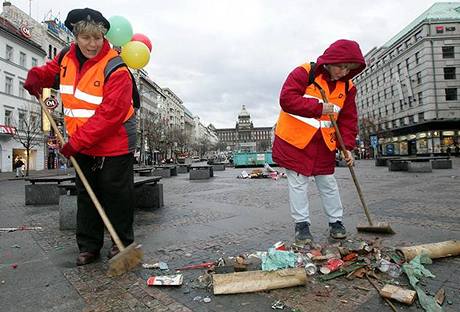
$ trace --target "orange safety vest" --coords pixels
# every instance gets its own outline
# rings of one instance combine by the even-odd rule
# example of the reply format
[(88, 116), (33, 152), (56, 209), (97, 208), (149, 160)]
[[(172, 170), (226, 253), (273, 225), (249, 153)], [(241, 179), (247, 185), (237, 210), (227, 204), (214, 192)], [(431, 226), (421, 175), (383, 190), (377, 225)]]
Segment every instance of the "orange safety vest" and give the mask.
[[(64, 119), (69, 137), (94, 114), (96, 110), (103, 101), (103, 93), (105, 78), (104, 72), (109, 61), (119, 55), (115, 50), (111, 49), (104, 57), (85, 72), (78, 82), (75, 81), (77, 76), (78, 70), (77, 66), (73, 60), (69, 57), (69, 52), (66, 53), (61, 62), (60, 81), (60, 91), (64, 109)], [(134, 113), (133, 107), (131, 106), (124, 120), (128, 120)], [(125, 67), (122, 67), (117, 70), (129, 70)]]
[[(328, 115), (323, 115), (319, 118), (309, 118), (288, 113), (281, 110), (276, 126), (275, 134), (282, 139), (292, 145), (300, 149), (304, 149), (309, 143), (317, 131), (320, 129), (325, 143), (330, 151), (335, 151), (337, 147), (335, 130), (331, 121)], [(349, 87), (346, 91), (346, 83), (342, 81), (337, 81), (335, 90), (330, 94), (327, 82), (321, 73), (318, 77), (315, 77), (314, 82), (308, 85), (305, 91), (304, 98), (315, 98), (320, 101), (324, 101), (321, 94), (320, 90), (316, 84), (317, 84), (324, 90), (328, 102), (335, 105), (333, 117), (337, 120), (338, 115), (345, 102), (346, 95), (352, 86), (351, 80), (349, 83)], [(308, 63), (301, 66), (309, 73), (311, 65)]]

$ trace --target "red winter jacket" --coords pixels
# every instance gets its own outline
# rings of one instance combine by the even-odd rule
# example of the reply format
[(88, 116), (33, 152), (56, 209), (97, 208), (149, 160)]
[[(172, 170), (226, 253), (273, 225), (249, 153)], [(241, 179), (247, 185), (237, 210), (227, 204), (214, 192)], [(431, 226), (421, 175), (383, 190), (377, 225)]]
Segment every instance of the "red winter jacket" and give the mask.
[[(114, 156), (123, 155), (134, 151), (136, 139), (135, 138), (135, 116), (133, 115), (129, 120), (124, 123), (124, 120), (132, 103), (132, 83), (130, 75), (127, 71), (115, 71), (110, 75), (108, 79), (104, 84), (104, 91), (103, 100), (91, 118), (75, 132), (69, 140), (69, 142), (73, 149), (80, 153), (92, 156)], [(59, 73), (58, 55), (52, 60), (40, 67), (34, 67), (29, 72), (25, 85), (37, 85), (42, 88), (48, 88), (54, 85), (55, 76)], [(104, 44), (99, 54), (93, 58), (86, 60), (81, 67), (79, 72), (75, 80), (76, 83), (89, 68), (95, 64), (109, 52), (110, 48), (108, 41), (104, 39)], [(76, 46), (72, 44), (69, 51), (69, 56), (78, 66), (79, 62), (76, 55)]]
[[(279, 165), (285, 168), (290, 169), (306, 176), (324, 175), (333, 174), (335, 170), (335, 152), (330, 151), (322, 138), (321, 131), (317, 131), (308, 145), (303, 149), (298, 149), (275, 135), (272, 152), (274, 161)], [(299, 66), (289, 74), (282, 88), (280, 96), (280, 105), (284, 112), (310, 118), (319, 118), (322, 113), (322, 105), (315, 99), (303, 97), (309, 81), (309, 75), (303, 67)], [(365, 68), (365, 61), (358, 44), (349, 40), (339, 40), (334, 43), (316, 60), (315, 77), (322, 73), (328, 79), (329, 75), (323, 65), (342, 63), (360, 63), (359, 69), (351, 70), (349, 74), (340, 80), (345, 81), (349, 80)], [(355, 141), (357, 133), (357, 110), (355, 101), (356, 89), (353, 85), (347, 96), (337, 120), (337, 123), (347, 149), (352, 150), (355, 146)], [(336, 82), (328, 80), (328, 86), (331, 91), (335, 88)]]

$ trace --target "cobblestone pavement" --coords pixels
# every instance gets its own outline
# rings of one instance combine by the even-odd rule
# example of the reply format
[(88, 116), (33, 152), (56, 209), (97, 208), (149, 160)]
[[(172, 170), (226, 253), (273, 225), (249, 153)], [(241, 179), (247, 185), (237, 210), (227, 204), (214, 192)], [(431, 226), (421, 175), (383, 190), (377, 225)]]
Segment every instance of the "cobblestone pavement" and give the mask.
[[(24, 225), (43, 226), (41, 231), (20, 231), (0, 234), (0, 301), (5, 311), (270, 311), (273, 302), (280, 299), (286, 306), (285, 311), (295, 307), (301, 311), (377, 311), (389, 309), (365, 280), (339, 278), (325, 283), (311, 281), (305, 286), (252, 294), (217, 296), (197, 282), (199, 276), (205, 274), (203, 270), (184, 271), (184, 284), (180, 287), (162, 288), (146, 287), (146, 280), (150, 275), (166, 273), (140, 268), (117, 278), (106, 278), (107, 261), (105, 257), (110, 245), (108, 236), (101, 261), (82, 267), (75, 267), (74, 263), (77, 252), (73, 231), (60, 231), (58, 227), (58, 206), (24, 206), (24, 180), (9, 180), (9, 174), (1, 173), (0, 178), (0, 227)], [(293, 242), (293, 225), (289, 214), (286, 180), (255, 179), (251, 180), (236, 179), (243, 169), (226, 168), (228, 170), (215, 172), (215, 177), (205, 181), (190, 181), (185, 174), (163, 180), (165, 207), (154, 211), (136, 211), (135, 224), (136, 241), (142, 243), (146, 262), (166, 262), (170, 268), (169, 274), (174, 273), (174, 268), (267, 249), (277, 241)], [(398, 234), (381, 237), (384, 246), (408, 245), (441, 241), (460, 238), (460, 195), (460, 158), (454, 160), (454, 169), (438, 170), (428, 173), (389, 172), (386, 167), (375, 167), (372, 161), (358, 161), (355, 168), (368, 205), (375, 220), (389, 222)], [(460, 258), (437, 259), (429, 268), (437, 277), (426, 281), (426, 291), (433, 293), (442, 286), (445, 290), (450, 304), (444, 304), (445, 311), (460, 311)], [(336, 174), (345, 208), (345, 222), (351, 238), (375, 239), (376, 235), (356, 234), (355, 226), (365, 220), (348, 168), (337, 168)], [(312, 182), (310, 189), (312, 223), (312, 232), (317, 242), (327, 243), (327, 222), (321, 207), (318, 191)], [(398, 306), (401, 311), (416, 311), (421, 309), (415, 304), (409, 307)], [(204, 303), (204, 297), (209, 297), (212, 302)], [(31, 174), (51, 174), (45, 171)], [(18, 264), (14, 270), (11, 264)]]

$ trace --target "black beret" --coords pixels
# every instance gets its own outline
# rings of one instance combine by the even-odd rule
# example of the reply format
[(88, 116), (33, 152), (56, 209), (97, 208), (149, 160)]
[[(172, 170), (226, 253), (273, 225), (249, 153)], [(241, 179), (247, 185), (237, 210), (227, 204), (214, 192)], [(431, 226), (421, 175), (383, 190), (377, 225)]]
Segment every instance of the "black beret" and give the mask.
[(74, 24), (80, 21), (86, 20), (90, 20), (95, 22), (96, 23), (101, 23), (108, 31), (110, 27), (110, 24), (108, 20), (104, 18), (104, 16), (98, 11), (89, 8), (85, 8), (83, 9), (77, 9), (71, 10), (68, 14), (64, 24), (71, 31), (73, 31), (73, 24)]

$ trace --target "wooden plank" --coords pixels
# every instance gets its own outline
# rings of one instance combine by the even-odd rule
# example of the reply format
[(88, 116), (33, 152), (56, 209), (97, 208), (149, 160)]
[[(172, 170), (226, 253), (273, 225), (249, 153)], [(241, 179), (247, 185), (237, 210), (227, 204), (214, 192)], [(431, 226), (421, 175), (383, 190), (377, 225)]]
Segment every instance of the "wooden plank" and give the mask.
[(293, 268), (269, 272), (267, 271), (253, 271), (239, 272), (224, 274), (213, 274), (213, 290), (215, 295), (222, 294), (246, 293), (297, 286), (306, 284), (307, 280), (307, 276), (304, 268)]
[(386, 284), (380, 291), (381, 296), (385, 298), (397, 300), (399, 302), (404, 303), (410, 305), (414, 302), (416, 296), (416, 292), (415, 291), (399, 287), (394, 285), (388, 284)]

